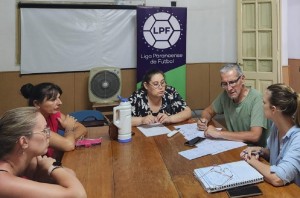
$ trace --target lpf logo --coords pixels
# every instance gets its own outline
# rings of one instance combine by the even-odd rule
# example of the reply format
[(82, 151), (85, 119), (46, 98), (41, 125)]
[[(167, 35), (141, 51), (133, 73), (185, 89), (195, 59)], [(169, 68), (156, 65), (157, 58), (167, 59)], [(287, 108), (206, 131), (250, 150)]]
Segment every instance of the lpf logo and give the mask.
[(150, 16), (146, 21), (143, 28), (143, 33), (144, 37), (148, 44), (158, 49), (165, 49), (170, 47), (176, 44), (176, 43), (180, 37), (181, 29), (180, 30), (180, 25), (177, 19), (172, 15), (168, 13), (162, 12), (160, 12)]

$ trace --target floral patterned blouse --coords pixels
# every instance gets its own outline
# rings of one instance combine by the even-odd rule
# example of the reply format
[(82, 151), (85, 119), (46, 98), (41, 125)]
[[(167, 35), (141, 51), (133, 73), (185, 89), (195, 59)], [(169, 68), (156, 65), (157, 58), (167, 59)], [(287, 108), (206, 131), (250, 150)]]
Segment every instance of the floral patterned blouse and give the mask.
[(164, 113), (168, 115), (168, 116), (176, 114), (179, 112), (183, 111), (187, 106), (186, 102), (185, 102), (175, 88), (170, 86), (167, 86), (165, 92), (165, 93), (162, 99), (162, 106), (159, 111), (160, 112), (152, 112), (148, 104), (148, 100), (147, 93), (145, 90), (141, 89), (138, 90), (133, 93), (129, 98), (129, 102), (131, 103), (132, 109), (132, 116), (135, 117), (143, 117), (151, 114), (155, 116), (159, 113)]

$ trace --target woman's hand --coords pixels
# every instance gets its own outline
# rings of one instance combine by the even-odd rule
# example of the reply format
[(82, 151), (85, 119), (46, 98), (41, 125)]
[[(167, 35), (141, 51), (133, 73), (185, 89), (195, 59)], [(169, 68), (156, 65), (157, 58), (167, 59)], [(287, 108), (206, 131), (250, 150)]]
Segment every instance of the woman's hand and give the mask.
[(259, 159), (260, 153), (261, 155), (261, 149), (263, 148), (259, 147), (247, 147), (247, 148), (243, 150), (240, 154), (240, 157), (246, 161), (248, 162), (250, 160), (254, 157), (255, 159)]
[(159, 113), (156, 117), (156, 122), (158, 122), (163, 124), (164, 123), (172, 123), (171, 118), (171, 116), (167, 116), (169, 115), (163, 113)]
[(75, 124), (77, 120), (72, 116), (68, 115), (67, 115), (63, 118), (58, 118), (58, 120), (63, 128), (64, 128), (66, 132), (69, 131), (73, 131), (74, 129)]
[(142, 123), (140, 124), (152, 124), (156, 122), (156, 118), (152, 115), (148, 115), (142, 118)]
[(49, 168), (56, 160), (50, 157), (48, 157), (44, 155), (45, 156), (37, 156), (37, 167), (39, 167), (42, 171), (46, 171), (47, 172)]

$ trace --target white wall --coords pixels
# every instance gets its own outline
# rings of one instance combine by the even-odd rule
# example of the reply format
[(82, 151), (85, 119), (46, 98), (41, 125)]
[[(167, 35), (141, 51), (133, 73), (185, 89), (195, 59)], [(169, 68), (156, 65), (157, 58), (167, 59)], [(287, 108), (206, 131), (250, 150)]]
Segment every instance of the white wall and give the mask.
[(16, 0), (0, 0), (0, 71), (17, 71), (20, 69), (16, 64)]
[(288, 25), (287, 27), (288, 23), (288, 2), (284, 0), (285, 1), (281, 1), (281, 50), (281, 65), (284, 66), (288, 66)]
[(300, 1), (298, 0), (288, 0), (288, 25), (287, 23), (288, 33), (288, 57), (292, 59), (300, 59)]
[[(188, 7), (187, 40), (187, 62), (191, 63), (195, 62), (199, 63), (204, 62), (235, 62), (237, 58), (236, 55), (236, 0), (177, 0), (177, 7)], [(17, 71), (20, 69), (16, 62), (17, 58), (16, 51), (16, 11), (18, 0), (0, 0), (0, 71)], [(283, 13), (283, 21), (282, 28), (289, 30), (286, 32), (282, 31), (282, 45), (283, 49), (282, 56), (282, 65), (287, 65), (287, 58), (300, 58), (300, 19), (300, 0), (288, 0), (286, 9)], [(144, 0), (147, 6), (170, 6), (172, 0)], [(115, 0), (89, 0), (87, 2), (112, 2)], [(86, 1), (84, 0), (68, 0), (71, 1)], [(61, 0), (52, 0), (55, 1), (63, 1)]]
[[(236, 0), (177, 0), (177, 7), (188, 7), (187, 42), (187, 63), (214, 62), (236, 62), (236, 19), (235, 15), (236, 11), (235, 4)], [(20, 69), (16, 64), (16, 9), (18, 0), (0, 0), (0, 39), (1, 43), (0, 48), (0, 52), (6, 51), (4, 53), (0, 53), (0, 71), (16, 71)], [(171, 6), (171, 0), (145, 0), (147, 6)], [(86, 2), (112, 2), (115, 0), (90, 0)], [(86, 0), (76, 0), (77, 2)]]

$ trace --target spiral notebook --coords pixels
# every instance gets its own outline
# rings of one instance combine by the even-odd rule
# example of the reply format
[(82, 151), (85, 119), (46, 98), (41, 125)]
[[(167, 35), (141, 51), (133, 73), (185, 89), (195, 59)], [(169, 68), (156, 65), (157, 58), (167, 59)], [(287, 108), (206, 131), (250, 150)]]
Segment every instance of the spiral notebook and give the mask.
[(240, 161), (229, 163), (200, 168), (194, 170), (194, 174), (201, 184), (206, 191), (210, 193), (220, 191), (227, 189), (250, 184), (258, 183), (263, 181), (263, 176), (254, 168), (243, 160)]

